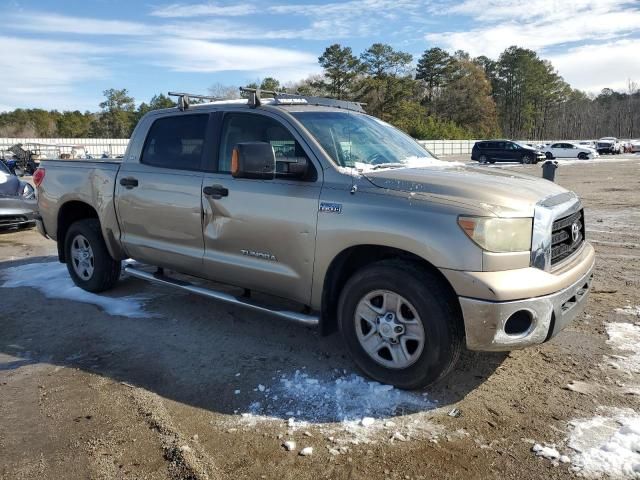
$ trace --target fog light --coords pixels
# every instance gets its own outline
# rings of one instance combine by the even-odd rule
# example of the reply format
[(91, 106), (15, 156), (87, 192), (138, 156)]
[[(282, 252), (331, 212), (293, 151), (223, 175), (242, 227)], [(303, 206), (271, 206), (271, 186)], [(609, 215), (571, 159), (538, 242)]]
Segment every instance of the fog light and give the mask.
[(504, 326), (504, 330), (506, 334), (512, 335), (516, 335), (525, 333), (530, 329), (533, 322), (533, 317), (530, 311), (526, 310), (519, 310), (511, 315), (506, 321)]

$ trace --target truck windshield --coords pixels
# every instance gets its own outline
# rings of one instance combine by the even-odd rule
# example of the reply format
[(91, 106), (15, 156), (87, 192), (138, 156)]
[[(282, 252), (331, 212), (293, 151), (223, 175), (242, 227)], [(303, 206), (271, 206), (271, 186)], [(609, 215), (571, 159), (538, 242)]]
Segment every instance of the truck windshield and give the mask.
[(343, 167), (354, 167), (359, 170), (373, 170), (381, 168), (408, 167), (418, 167), (429, 166), (438, 161), (434, 156), (410, 137), (388, 124), (374, 117), (357, 113), (341, 112), (328, 112), (292, 112), (293, 116), (312, 134), (335, 163)]

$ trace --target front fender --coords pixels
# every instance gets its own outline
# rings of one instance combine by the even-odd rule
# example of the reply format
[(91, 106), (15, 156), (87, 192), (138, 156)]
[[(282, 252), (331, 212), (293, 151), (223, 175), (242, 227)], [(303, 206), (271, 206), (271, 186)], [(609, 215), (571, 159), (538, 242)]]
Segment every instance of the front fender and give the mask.
[[(378, 245), (382, 247), (389, 247), (416, 255), (436, 267), (472, 271), (482, 271), (483, 252), (469, 240), (457, 224), (457, 215), (477, 213), (458, 203), (444, 200), (432, 201), (421, 200), (404, 193), (392, 193), (380, 188), (380, 193), (362, 192), (351, 194), (347, 191), (326, 189), (321, 196), (321, 207), (318, 218), (316, 253), (312, 289), (311, 307), (317, 309), (321, 308), (324, 279), (333, 260), (346, 249), (360, 245)], [(341, 205), (340, 212), (322, 209), (322, 202)]]

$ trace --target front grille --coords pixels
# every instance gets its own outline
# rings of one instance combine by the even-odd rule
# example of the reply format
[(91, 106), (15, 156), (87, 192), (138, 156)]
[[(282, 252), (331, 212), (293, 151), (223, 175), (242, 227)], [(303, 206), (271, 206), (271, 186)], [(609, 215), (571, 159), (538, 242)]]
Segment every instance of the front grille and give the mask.
[[(584, 241), (585, 235), (584, 214), (583, 209), (570, 215), (558, 219), (553, 222), (552, 231), (551, 254), (551, 264), (552, 266), (567, 258), (579, 249)], [(574, 233), (573, 235), (574, 225), (576, 225), (577, 234), (574, 240)]]
[(612, 146), (611, 144), (603, 143), (598, 143), (597, 146), (599, 148), (605, 149), (609, 148), (612, 148)]
[(23, 223), (28, 221), (27, 217), (23, 215), (0, 215), (0, 227), (13, 225)]

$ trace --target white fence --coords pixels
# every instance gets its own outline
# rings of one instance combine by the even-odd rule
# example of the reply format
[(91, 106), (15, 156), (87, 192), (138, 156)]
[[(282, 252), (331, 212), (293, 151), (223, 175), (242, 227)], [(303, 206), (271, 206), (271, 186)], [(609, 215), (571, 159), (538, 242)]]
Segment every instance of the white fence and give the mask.
[[(5, 151), (10, 147), (19, 143), (28, 148), (40, 150), (44, 156), (51, 158), (58, 155), (54, 152), (70, 153), (72, 147), (83, 147), (87, 153), (98, 157), (106, 153), (110, 156), (124, 155), (129, 140), (122, 138), (118, 139), (108, 138), (0, 138), (0, 151)], [(451, 155), (470, 154), (475, 140), (422, 140), (418, 142), (436, 155)]]
[(478, 140), (419, 140), (418, 142), (431, 152), (437, 156), (456, 155), (470, 154), (474, 144)]
[(50, 158), (57, 158), (60, 153), (70, 153), (73, 147), (83, 147), (84, 152), (96, 157), (100, 157), (105, 153), (110, 156), (124, 155), (129, 139), (123, 138), (118, 139), (108, 138), (0, 138), (0, 151), (5, 151), (12, 146), (18, 144), (23, 144), (26, 149), (39, 151), (44, 156)]

